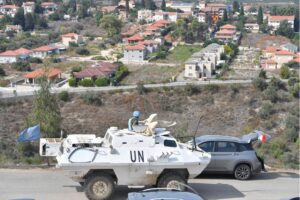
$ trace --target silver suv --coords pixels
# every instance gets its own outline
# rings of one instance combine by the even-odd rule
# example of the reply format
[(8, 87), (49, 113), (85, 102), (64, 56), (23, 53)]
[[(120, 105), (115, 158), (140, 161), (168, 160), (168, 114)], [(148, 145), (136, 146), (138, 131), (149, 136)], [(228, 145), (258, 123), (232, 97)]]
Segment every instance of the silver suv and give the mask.
[(240, 138), (228, 136), (216, 135), (206, 135), (195, 138), (196, 146), (207, 152), (211, 153), (211, 162), (207, 167), (204, 172), (225, 173), (232, 173), (236, 179), (242, 180), (246, 180), (250, 178), (253, 173), (259, 173), (263, 169), (264, 171), (264, 164), (262, 159), (258, 157), (255, 151), (252, 147), (252, 142), (257, 140), (266, 141), (271, 137), (259, 131), (256, 131), (252, 133), (244, 136)]

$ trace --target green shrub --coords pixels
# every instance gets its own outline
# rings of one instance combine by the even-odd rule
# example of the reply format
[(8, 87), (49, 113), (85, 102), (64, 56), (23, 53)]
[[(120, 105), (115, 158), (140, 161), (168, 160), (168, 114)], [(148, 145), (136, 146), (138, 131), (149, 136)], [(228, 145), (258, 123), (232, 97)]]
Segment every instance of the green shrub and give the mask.
[(0, 76), (5, 76), (6, 74), (5, 70), (1, 67), (0, 68)]
[(143, 82), (139, 81), (137, 84), (137, 87), (136, 87), (138, 94), (142, 95), (147, 93), (148, 91), (146, 87), (145, 89)]
[(75, 78), (70, 78), (68, 81), (70, 87), (77, 87), (77, 82)]
[(288, 81), (288, 85), (290, 86), (294, 86), (295, 84), (300, 82), (299, 78), (297, 77), (290, 77)]
[(291, 142), (296, 142), (299, 137), (299, 131), (298, 131), (294, 128), (287, 128), (285, 131), (286, 136), (288, 141)]
[(35, 57), (30, 57), (28, 61), (31, 63), (42, 63), (43, 62), (42, 59)]
[(188, 85), (185, 85), (184, 90), (187, 95), (190, 96), (197, 94), (199, 94), (201, 91), (200, 87), (195, 85), (190, 84), (186, 84)]
[(299, 129), (299, 121), (298, 117), (293, 115), (289, 115), (286, 120), (286, 128), (294, 128), (297, 132)]
[(18, 61), (20, 62), (16, 62), (12, 64), (12, 68), (18, 71), (29, 71), (31, 70), (30, 63), (26, 61)]
[(234, 95), (238, 93), (239, 93), (239, 91), (241, 87), (241, 85), (239, 84), (234, 84), (230, 85), (230, 90), (231, 88), (232, 95)]
[(77, 83), (81, 86), (86, 87), (90, 87), (94, 86), (94, 83), (92, 79), (83, 79), (81, 80)]
[(270, 100), (272, 103), (276, 103), (278, 100), (278, 96), (276, 88), (273, 86), (268, 86), (268, 87), (264, 92), (264, 97), (266, 100)]
[(296, 83), (295, 85), (290, 88), (290, 92), (295, 98), (299, 98), (300, 96), (300, 83)]
[(219, 90), (219, 86), (215, 84), (207, 84), (209, 85), (205, 85), (204, 89), (207, 91), (211, 92), (212, 93), (217, 93)]
[(107, 77), (103, 77), (101, 78), (97, 78), (95, 81), (95, 85), (99, 87), (104, 86), (108, 86), (109, 84), (109, 79)]
[(98, 55), (100, 56), (96, 56), (91, 59), (93, 60), (107, 60), (104, 56)]
[(73, 68), (72, 66), (71, 73), (78, 72), (79, 72), (83, 69), (79, 66), (74, 66)]
[(273, 104), (269, 103), (264, 103), (262, 107), (258, 113), (259, 117), (262, 119), (266, 119), (270, 118), (271, 115), (275, 113), (275, 110)]
[(280, 72), (279, 73), (281, 78), (284, 79), (288, 79), (290, 76), (291, 75), (290, 72), (289, 68), (287, 66), (283, 66), (280, 68)]
[(269, 87), (274, 87), (275, 90), (284, 89), (285, 89), (285, 86), (284, 81), (283, 83), (280, 79), (273, 77), (272, 77), (269, 83)]
[(267, 79), (267, 75), (265, 70), (260, 70), (260, 72), (258, 76), (260, 78)]
[(89, 55), (90, 53), (88, 49), (81, 47), (80, 47), (76, 49), (76, 53), (80, 55)]
[(262, 78), (256, 78), (254, 79), (253, 79), (252, 83), (255, 88), (260, 90), (261, 91), (262, 91), (266, 89), (268, 85), (266, 81)]
[(121, 64), (115, 74), (115, 75), (114, 79), (118, 82), (120, 82), (123, 78), (129, 74), (129, 71), (126, 65)]
[(85, 103), (90, 105), (101, 106), (103, 103), (100, 97), (96, 93), (88, 91), (88, 92), (85, 93), (81, 95), (81, 97)]
[(65, 102), (69, 100), (69, 93), (67, 91), (63, 91), (59, 93), (58, 96), (60, 100), (65, 101)]

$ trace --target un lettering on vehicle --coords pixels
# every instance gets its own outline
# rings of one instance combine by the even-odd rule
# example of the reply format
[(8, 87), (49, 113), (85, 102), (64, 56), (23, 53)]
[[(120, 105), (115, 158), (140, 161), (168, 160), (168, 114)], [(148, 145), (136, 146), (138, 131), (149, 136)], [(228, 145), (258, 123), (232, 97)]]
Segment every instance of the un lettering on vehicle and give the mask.
[(130, 150), (130, 158), (131, 162), (135, 163), (137, 162), (141, 163), (145, 162), (145, 156), (144, 151), (140, 150)]

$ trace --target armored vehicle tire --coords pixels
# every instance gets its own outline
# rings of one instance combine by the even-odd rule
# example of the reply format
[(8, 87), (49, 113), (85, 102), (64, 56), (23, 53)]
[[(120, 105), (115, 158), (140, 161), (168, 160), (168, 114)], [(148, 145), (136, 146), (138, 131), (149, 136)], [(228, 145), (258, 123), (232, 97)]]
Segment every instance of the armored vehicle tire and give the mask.
[(82, 186), (84, 186), (84, 182), (80, 182), (78, 183)]
[(245, 164), (240, 164), (235, 168), (234, 173), (234, 177), (239, 180), (246, 180), (250, 178), (251, 176), (251, 169), (249, 165)]
[(178, 189), (182, 191), (184, 191), (186, 189), (184, 185), (187, 184), (187, 180), (185, 178), (178, 174), (171, 172), (165, 174), (160, 177), (157, 183), (157, 187), (160, 188), (171, 188)]
[(113, 192), (115, 183), (114, 182), (113, 178), (109, 175), (105, 174), (94, 174), (96, 175), (91, 175), (86, 181), (84, 187), (85, 185), (85, 193), (88, 199), (91, 200), (105, 200), (109, 199)]

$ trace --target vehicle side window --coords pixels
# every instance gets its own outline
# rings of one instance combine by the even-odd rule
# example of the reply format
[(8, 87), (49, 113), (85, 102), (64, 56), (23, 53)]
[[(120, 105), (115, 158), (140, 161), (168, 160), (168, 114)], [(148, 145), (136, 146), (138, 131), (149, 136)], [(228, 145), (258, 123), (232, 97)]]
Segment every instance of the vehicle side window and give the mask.
[(237, 147), (235, 143), (233, 142), (218, 142), (217, 141), (216, 152), (235, 152), (237, 151)]
[(173, 140), (164, 140), (164, 146), (169, 147), (177, 147), (177, 145), (175, 141)]
[(206, 143), (199, 144), (198, 147), (207, 152), (213, 152), (214, 142), (204, 142)]
[(250, 143), (242, 143), (244, 144), (239, 144), (239, 150), (240, 152), (247, 151), (252, 151), (253, 149)]

